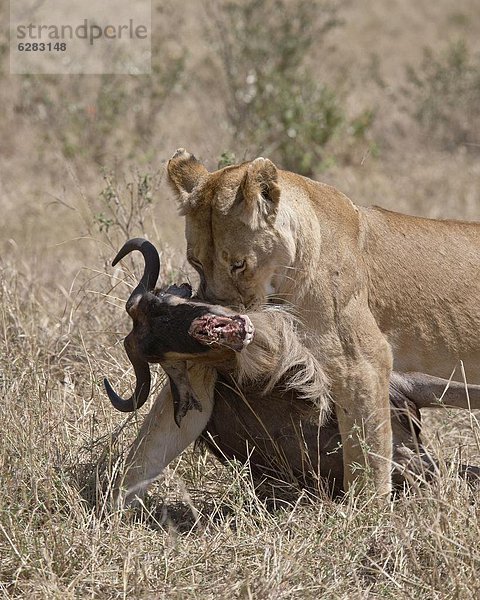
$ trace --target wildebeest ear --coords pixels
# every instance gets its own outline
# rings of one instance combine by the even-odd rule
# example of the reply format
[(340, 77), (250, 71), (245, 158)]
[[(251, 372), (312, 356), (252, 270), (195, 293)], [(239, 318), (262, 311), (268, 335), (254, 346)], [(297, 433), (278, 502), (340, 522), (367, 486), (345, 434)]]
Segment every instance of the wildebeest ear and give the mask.
[(195, 199), (190, 195), (196, 186), (208, 176), (208, 171), (196, 158), (193, 154), (188, 153), (184, 148), (179, 148), (168, 162), (167, 169), (169, 183), (178, 196), (182, 208), (186, 213), (189, 207), (193, 206)]
[(264, 223), (273, 223), (278, 210), (278, 206), (280, 199), (280, 188), (278, 184), (278, 171), (276, 167), (270, 160), (261, 157), (256, 159), (249, 164), (240, 189), (241, 196), (240, 201), (240, 218), (253, 229), (261, 227)]
[(190, 284), (186, 283), (182, 283), (179, 287), (175, 284), (170, 285), (165, 291), (165, 294), (169, 294), (177, 296), (186, 299), (190, 299), (192, 295), (192, 288)]

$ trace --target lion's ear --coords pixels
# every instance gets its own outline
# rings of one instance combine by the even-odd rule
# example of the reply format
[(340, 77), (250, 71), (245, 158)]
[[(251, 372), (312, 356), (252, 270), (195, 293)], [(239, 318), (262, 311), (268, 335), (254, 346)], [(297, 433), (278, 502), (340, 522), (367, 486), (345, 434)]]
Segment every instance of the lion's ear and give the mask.
[(181, 147), (175, 153), (169, 161), (167, 167), (168, 179), (171, 186), (177, 194), (182, 207), (186, 211), (190, 205), (194, 202), (191, 194), (195, 187), (208, 176), (208, 170), (198, 161), (194, 155), (189, 153)]
[(254, 229), (260, 227), (266, 223), (273, 223), (278, 210), (278, 206), (280, 199), (280, 188), (278, 184), (278, 172), (276, 167), (270, 160), (260, 157), (251, 162), (248, 166), (241, 188), (242, 195), (241, 202), (241, 217), (244, 222)]

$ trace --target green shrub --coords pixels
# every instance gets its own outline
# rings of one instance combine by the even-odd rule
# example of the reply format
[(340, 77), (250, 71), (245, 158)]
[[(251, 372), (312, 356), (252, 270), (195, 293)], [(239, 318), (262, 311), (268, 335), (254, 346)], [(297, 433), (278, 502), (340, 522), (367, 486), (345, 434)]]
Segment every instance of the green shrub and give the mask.
[[(113, 247), (130, 238), (140, 235), (146, 235), (147, 227), (146, 223), (151, 217), (151, 210), (153, 199), (157, 193), (164, 174), (163, 170), (157, 173), (145, 173), (133, 172), (127, 181), (120, 181), (114, 172), (104, 172), (104, 186), (99, 195), (98, 202), (91, 206), (94, 221), (99, 231), (104, 233), (105, 240)], [(113, 229), (115, 233), (112, 239)]]
[(480, 148), (480, 56), (471, 54), (464, 42), (460, 41), (449, 46), (445, 52), (436, 55), (431, 49), (426, 49), (421, 67), (416, 70), (412, 67), (408, 67), (409, 86), (408, 93), (413, 99), (413, 113), (432, 140), (447, 149), (452, 149), (460, 145), (465, 145), (471, 149)]
[(308, 62), (315, 45), (321, 42), (327, 31), (339, 23), (333, 5), (323, 0), (268, 0), (261, 2), (246, 0), (242, 2), (225, 1), (213, 7), (207, 3), (209, 29), (225, 78), (225, 110), (235, 149), (244, 148), (255, 154), (263, 153), (276, 160), (285, 168), (309, 175), (326, 161), (326, 145), (341, 132), (347, 136), (362, 135), (372, 120), (363, 115), (358, 127), (347, 121), (338, 92), (320, 81), (314, 69)]

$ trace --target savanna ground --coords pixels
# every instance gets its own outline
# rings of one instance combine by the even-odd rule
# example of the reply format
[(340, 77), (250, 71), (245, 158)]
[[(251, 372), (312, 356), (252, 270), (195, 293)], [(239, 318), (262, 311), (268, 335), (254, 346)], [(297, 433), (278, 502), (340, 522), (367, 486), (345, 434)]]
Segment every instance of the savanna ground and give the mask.
[(131, 281), (108, 263), (128, 236), (147, 236), (162, 250), (162, 280), (181, 281), (191, 277), (184, 258), (183, 226), (165, 182), (164, 161), (181, 145), (203, 159), (210, 168), (262, 154), (285, 166), (334, 184), (356, 201), (433, 217), (480, 219), (480, 17), (477, 0), (334, 2), (292, 0), (281, 2), (154, 2), (153, 76), (9, 76), (7, 40), (8, 6), (0, 5), (3, 37), (0, 42), (0, 271), (1, 275), (0, 334), (0, 589), (3, 596), (29, 598), (193, 598), (476, 598), (480, 595), (479, 506), (477, 495), (453, 475), (456, 461), (480, 463), (480, 429), (474, 415), (441, 411), (429, 418), (424, 438), (440, 460), (441, 478), (412, 496), (401, 497), (386, 511), (364, 502), (301, 499), (272, 509), (255, 495), (246, 465), (221, 466), (207, 454), (189, 450), (171, 467), (148, 499), (146, 515), (131, 518), (106, 512), (108, 485), (144, 414), (128, 419), (112, 410), (100, 384), (105, 373), (122, 390), (130, 389), (133, 378), (120, 342), (130, 326), (123, 307)]

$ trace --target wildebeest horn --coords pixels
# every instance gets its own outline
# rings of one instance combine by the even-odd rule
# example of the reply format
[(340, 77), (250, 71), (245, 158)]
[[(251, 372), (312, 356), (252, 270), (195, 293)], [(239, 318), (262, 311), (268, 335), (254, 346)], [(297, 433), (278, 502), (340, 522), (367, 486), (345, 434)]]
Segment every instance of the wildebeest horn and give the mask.
[[(108, 396), (113, 406), (121, 412), (132, 412), (142, 406), (146, 401), (150, 392), (151, 378), (149, 364), (144, 359), (140, 357), (137, 351), (134, 337), (130, 333), (124, 340), (125, 350), (134, 369), (136, 377), (136, 385), (134, 394), (129, 399), (123, 399), (115, 392), (106, 378), (104, 380), (104, 385)], [(159, 275), (160, 263), (158, 252), (152, 244), (143, 238), (135, 238), (126, 242), (116, 256), (112, 264), (114, 266), (123, 258), (134, 250), (139, 250), (143, 255), (145, 262), (144, 272), (140, 281), (131, 294), (126, 304), (126, 308), (129, 313), (136, 297), (154, 289)]]
[(115, 266), (118, 262), (132, 251), (137, 250), (141, 252), (145, 261), (145, 266), (143, 275), (139, 283), (133, 291), (127, 301), (126, 308), (128, 313), (136, 296), (141, 295), (147, 291), (153, 291), (157, 282), (160, 270), (160, 261), (158, 253), (155, 247), (148, 241), (142, 238), (133, 238), (125, 243), (112, 262), (112, 266)]
[(132, 412), (142, 406), (146, 401), (150, 393), (151, 377), (149, 363), (138, 356), (129, 334), (124, 341), (124, 347), (135, 372), (136, 380), (136, 385), (134, 393), (130, 398), (126, 399), (121, 398), (112, 388), (107, 378), (104, 379), (104, 385), (108, 396), (114, 408), (122, 412)]

